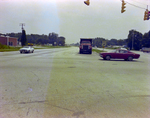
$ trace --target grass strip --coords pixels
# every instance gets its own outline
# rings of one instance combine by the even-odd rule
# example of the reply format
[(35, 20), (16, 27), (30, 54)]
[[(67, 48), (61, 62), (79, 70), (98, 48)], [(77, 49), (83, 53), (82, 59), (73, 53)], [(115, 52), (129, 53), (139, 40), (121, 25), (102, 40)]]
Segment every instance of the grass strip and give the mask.
[(96, 49), (92, 49), (92, 51), (97, 53), (106, 52), (106, 51)]

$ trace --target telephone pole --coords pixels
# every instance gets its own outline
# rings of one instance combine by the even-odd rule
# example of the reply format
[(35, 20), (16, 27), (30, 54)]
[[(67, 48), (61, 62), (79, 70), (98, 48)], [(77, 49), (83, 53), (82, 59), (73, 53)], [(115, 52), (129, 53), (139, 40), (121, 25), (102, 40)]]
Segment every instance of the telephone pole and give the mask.
[(19, 26), (22, 26), (22, 31), (24, 29), (23, 26), (25, 26), (25, 23), (20, 23)]

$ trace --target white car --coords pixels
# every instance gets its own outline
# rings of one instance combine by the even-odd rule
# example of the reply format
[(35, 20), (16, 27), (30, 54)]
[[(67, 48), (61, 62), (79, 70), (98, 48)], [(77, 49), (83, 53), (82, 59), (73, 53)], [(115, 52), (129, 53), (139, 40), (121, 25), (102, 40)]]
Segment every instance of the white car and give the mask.
[(24, 46), (24, 47), (20, 49), (20, 53), (28, 53), (32, 52), (33, 53), (34, 52), (34, 48), (30, 46)]

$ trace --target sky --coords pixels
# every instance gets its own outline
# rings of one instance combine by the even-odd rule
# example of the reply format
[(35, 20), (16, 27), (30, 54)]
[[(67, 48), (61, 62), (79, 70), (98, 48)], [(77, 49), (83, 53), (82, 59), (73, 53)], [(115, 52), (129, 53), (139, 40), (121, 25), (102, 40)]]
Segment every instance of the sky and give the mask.
[(128, 37), (129, 31), (133, 29), (144, 34), (150, 31), (150, 20), (143, 21), (145, 11), (148, 7), (150, 11), (150, 0), (124, 0), (126, 3), (126, 11), (123, 13), (121, 13), (121, 4), (122, 4), (121, 0), (90, 0), (90, 5), (88, 6), (84, 4), (84, 0), (0, 0), (0, 33), (16, 33), (21, 32), (21, 27), (22, 29), (21, 23), (25, 24), (24, 28), (27, 34), (38, 34), (43, 35), (41, 34), (47, 35), (52, 32), (56, 33), (60, 36), (65, 37), (67, 44), (75, 43), (79, 42), (80, 38), (95, 38), (99, 37), (104, 38), (109, 40), (112, 39), (125, 39)]

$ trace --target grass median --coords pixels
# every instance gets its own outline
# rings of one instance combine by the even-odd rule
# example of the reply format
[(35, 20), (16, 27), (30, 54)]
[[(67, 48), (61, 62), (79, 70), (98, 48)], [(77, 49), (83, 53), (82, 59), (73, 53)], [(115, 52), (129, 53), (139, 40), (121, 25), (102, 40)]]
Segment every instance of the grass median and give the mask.
[[(19, 51), (20, 48), (23, 48), (21, 47), (12, 47), (4, 45), (1, 47), (0, 48), (0, 52), (4, 52), (15, 51)], [(43, 49), (56, 48), (67, 48), (71, 46), (33, 46), (34, 49)]]
[(107, 51), (95, 49), (92, 49), (92, 51), (98, 53), (105, 52)]

